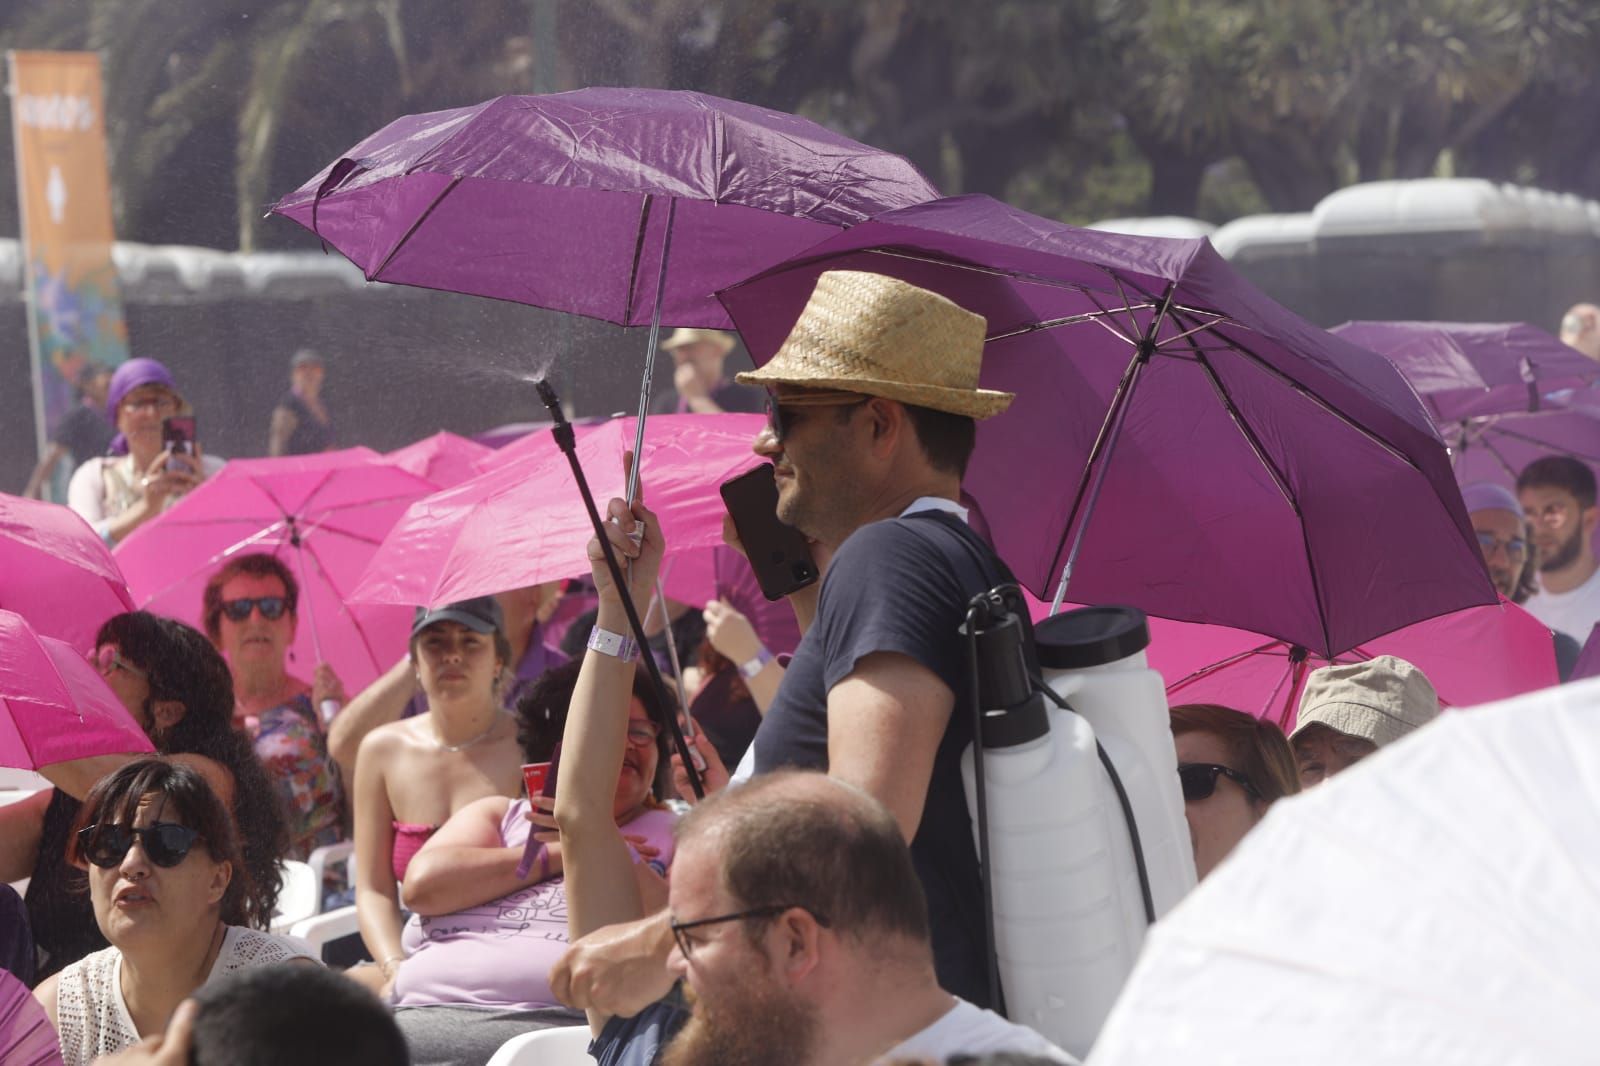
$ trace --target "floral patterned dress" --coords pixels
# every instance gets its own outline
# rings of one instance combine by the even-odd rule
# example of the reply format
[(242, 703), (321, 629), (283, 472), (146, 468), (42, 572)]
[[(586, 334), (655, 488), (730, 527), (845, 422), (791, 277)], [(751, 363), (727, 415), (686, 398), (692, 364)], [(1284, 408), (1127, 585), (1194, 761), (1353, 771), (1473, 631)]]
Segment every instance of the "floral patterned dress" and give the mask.
[(329, 755), (326, 736), (309, 696), (303, 693), (244, 722), (253, 743), (253, 747), (278, 796), (291, 841), (285, 858), (303, 860), (316, 848), (344, 839), (343, 821), (344, 793), (338, 767)]

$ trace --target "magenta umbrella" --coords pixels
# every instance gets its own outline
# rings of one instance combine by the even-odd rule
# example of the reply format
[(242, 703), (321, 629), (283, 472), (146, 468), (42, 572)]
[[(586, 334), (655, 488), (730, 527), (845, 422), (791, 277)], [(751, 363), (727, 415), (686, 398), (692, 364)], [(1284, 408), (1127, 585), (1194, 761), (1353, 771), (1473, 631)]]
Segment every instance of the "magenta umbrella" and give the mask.
[(230, 559), (242, 553), (263, 552), (280, 558), (296, 577), (301, 590), (296, 638), (289, 653), (303, 674), (323, 660), (331, 664), (351, 693), (367, 685), (404, 654), (411, 617), (407, 610), (353, 604), (348, 595), (389, 529), (410, 504), (438, 490), (434, 484), (389, 464), (369, 449), (356, 448), (307, 456), (233, 461), (157, 518), (138, 528), (115, 551), (137, 603), (147, 609), (202, 626), (204, 584)]
[[(471, 480), (414, 503), (385, 539), (352, 595), (357, 600), (383, 604), (431, 605), (572, 576), (588, 571), (586, 549), (593, 532), (567, 462), (548, 435), (538, 435), (546, 444), (543, 455), (533, 449)], [(723, 508), (718, 485), (757, 464), (750, 444), (765, 422), (760, 415), (656, 415), (642, 458), (648, 470), (646, 502), (658, 514), (670, 553), (691, 552), (720, 545)], [(634, 425), (630, 417), (581, 428), (577, 451), (598, 502), (623, 494), (623, 452), (631, 447)]]
[(62, 1066), (63, 1060), (57, 1033), (45, 1010), (23, 982), (8, 972), (0, 970), (0, 1061), (10, 1066)]
[(1464, 323), (1417, 321), (1352, 321), (1333, 328), (1331, 332), (1387, 358), (1420, 395), (1442, 431), (1481, 416), (1513, 414), (1543, 410), (1551, 405), (1546, 396), (1557, 391), (1587, 388), (1600, 378), (1600, 365), (1545, 331), (1525, 323)]
[(36, 632), (66, 641), (84, 653), (92, 649), (99, 626), (110, 617), (134, 608), (121, 572), (108, 547), (78, 514), (63, 506), (0, 494), (0, 609), (16, 612), (25, 617)]
[(388, 452), (383, 457), (385, 462), (425, 480), (442, 489), (462, 482), (482, 472), (485, 461), (496, 453), (493, 448), (446, 431), (442, 431), (405, 447)]
[(11, 611), (0, 610), (0, 765), (30, 770), (61, 762), (104, 754), (149, 753), (154, 750), (148, 737), (81, 652), (65, 642), (37, 634), (22, 617)]
[(1034, 594), (1091, 603), (1126, 603), (1165, 617), (1244, 628), (1331, 655), (1413, 622), (1495, 599), (1440, 438), (1411, 388), (1386, 360), (1322, 331), (1273, 303), (1231, 269), (1205, 240), (1169, 240), (1084, 230), (1028, 214), (983, 196), (961, 196), (887, 213), (823, 242), (794, 261), (720, 293), (758, 365), (775, 353), (825, 269), (857, 269), (884, 273), (932, 289), (983, 315), (989, 323), (981, 385), (1018, 394), (1006, 413), (981, 423), (965, 487), (1013, 571)]
[(629, 325), (650, 325), (634, 449), (642, 442), (661, 323), (726, 329), (730, 321), (713, 293), (879, 212), (934, 199), (939, 194), (908, 161), (834, 133), (803, 118), (701, 93), (647, 89), (591, 88), (558, 94), (501, 97), (467, 108), (403, 117), (372, 135), (271, 209), (308, 228), (355, 262), (369, 279), (487, 296)]

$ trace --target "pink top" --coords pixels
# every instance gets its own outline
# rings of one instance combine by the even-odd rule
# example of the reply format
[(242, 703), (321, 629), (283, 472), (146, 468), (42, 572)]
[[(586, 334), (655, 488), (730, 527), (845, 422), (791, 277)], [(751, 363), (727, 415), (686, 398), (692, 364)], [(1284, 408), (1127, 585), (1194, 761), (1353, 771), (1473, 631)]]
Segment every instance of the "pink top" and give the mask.
[(395, 833), (392, 849), (392, 867), (397, 884), (403, 881), (411, 860), (439, 827), (417, 824), (402, 823), (397, 821), (392, 823)]
[[(411, 916), (402, 931), (402, 946), (408, 957), (396, 974), (393, 1006), (404, 1007), (449, 1004), (511, 1010), (527, 1010), (560, 1005), (549, 988), (549, 972), (568, 947), (566, 902), (563, 880), (558, 877), (451, 914), (431, 917)], [(649, 862), (660, 871), (670, 861), (673, 848), (672, 828), (677, 816), (667, 810), (648, 810), (627, 825), (629, 834), (643, 834), (661, 853)], [(504, 846), (522, 848), (530, 832), (527, 799), (512, 801), (500, 825)]]

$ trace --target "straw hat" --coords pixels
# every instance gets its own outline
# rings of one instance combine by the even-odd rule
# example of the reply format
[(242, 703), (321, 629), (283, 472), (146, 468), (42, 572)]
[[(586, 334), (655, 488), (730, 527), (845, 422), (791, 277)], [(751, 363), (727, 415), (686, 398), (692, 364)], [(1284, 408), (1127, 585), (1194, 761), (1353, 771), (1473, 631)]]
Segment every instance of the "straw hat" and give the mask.
[(704, 343), (713, 345), (724, 355), (731, 351), (735, 344), (734, 339), (724, 331), (695, 328), (677, 328), (669, 339), (660, 344), (661, 351), (670, 351), (693, 344)]
[(780, 350), (759, 370), (737, 374), (738, 383), (765, 386), (780, 384), (855, 392), (982, 420), (1006, 410), (1015, 394), (977, 388), (986, 328), (985, 319), (934, 293), (883, 275), (853, 271), (828, 271), (821, 275), (809, 301)]

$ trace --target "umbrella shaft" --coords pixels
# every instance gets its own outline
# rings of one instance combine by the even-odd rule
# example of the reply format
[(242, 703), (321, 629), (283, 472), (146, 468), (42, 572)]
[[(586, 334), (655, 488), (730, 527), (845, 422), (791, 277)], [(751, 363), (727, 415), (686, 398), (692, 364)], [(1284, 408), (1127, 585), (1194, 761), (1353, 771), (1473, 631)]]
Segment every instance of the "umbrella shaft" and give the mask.
[(669, 253), (677, 199), (669, 197), (667, 218), (663, 236), (656, 291), (647, 346), (647, 354), (642, 382), (634, 445), (634, 459), (629, 472), (626, 499), (631, 507), (638, 495), (640, 462), (646, 422), (653, 384), (654, 367), (657, 356)]

